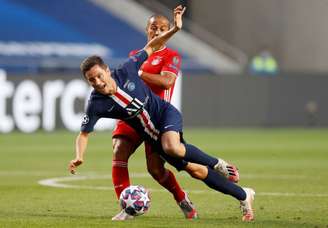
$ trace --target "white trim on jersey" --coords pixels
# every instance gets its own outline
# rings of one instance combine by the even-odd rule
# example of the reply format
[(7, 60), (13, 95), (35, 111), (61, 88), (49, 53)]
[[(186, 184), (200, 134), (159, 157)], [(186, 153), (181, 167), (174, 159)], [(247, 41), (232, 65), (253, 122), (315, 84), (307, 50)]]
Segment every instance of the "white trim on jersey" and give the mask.
[(126, 104), (120, 100), (120, 99), (113, 95), (109, 97), (113, 98), (112, 99), (122, 107), (124, 108), (128, 105)]
[(155, 140), (159, 139), (158, 138), (158, 135), (154, 134), (156, 133), (151, 132), (151, 130), (150, 126), (148, 127), (146, 123), (145, 123), (143, 118), (142, 115), (139, 114), (137, 117), (139, 118), (141, 123), (144, 128), (144, 130), (149, 136)]
[(168, 102), (170, 102), (171, 98), (170, 94), (171, 96), (171, 88), (170, 88), (166, 90), (164, 90), (164, 95), (163, 99)]
[[(117, 86), (117, 90), (115, 94), (110, 96), (113, 100), (121, 106), (121, 107), (126, 108), (130, 103), (138, 109), (142, 107), (143, 103), (139, 100), (137, 98), (133, 98), (128, 94), (122, 90), (118, 87)], [(142, 112), (136, 116), (139, 118), (142, 125), (144, 127), (144, 131), (152, 138), (156, 140), (158, 139), (159, 134), (159, 130), (156, 129), (151, 119), (149, 114), (146, 109), (142, 109)]]
[(163, 48), (158, 50), (153, 53), (155, 53), (159, 52), (167, 48), (165, 45)]

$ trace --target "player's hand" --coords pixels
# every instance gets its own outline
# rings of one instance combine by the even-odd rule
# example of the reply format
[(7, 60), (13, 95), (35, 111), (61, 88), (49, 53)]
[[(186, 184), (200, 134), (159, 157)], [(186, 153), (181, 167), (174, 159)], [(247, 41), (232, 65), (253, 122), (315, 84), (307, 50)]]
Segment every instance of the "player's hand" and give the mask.
[(71, 174), (75, 174), (76, 172), (76, 170), (77, 166), (81, 165), (83, 162), (83, 160), (81, 159), (73, 159), (75, 160), (71, 160), (69, 164), (68, 169), (69, 170)]
[(182, 7), (182, 5), (177, 6), (174, 10), (174, 25), (180, 30), (182, 27), (182, 16), (184, 13), (186, 9), (186, 7)]

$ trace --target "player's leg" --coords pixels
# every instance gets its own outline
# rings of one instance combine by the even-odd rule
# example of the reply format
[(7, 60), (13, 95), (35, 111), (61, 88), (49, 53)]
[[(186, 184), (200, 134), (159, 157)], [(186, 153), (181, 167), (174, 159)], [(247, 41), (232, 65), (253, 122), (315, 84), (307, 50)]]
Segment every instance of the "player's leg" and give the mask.
[(160, 123), (159, 123), (161, 135), (161, 142), (163, 150), (170, 156), (182, 158), (187, 161), (204, 165), (208, 166), (225, 176), (229, 180), (234, 182), (238, 182), (239, 178), (239, 174), (237, 169), (234, 165), (229, 164), (220, 158), (216, 158), (205, 153), (196, 147), (190, 144), (184, 143), (181, 133), (183, 128), (182, 123), (182, 118), (181, 114), (174, 106), (170, 105), (163, 111)]
[(217, 191), (230, 195), (236, 199), (240, 201), (240, 205), (242, 212), (242, 221), (250, 221), (254, 219), (254, 213), (252, 207), (253, 202), (255, 193), (253, 189), (247, 188), (242, 188), (228, 180), (210, 168), (205, 166), (194, 163), (187, 162), (189, 163), (183, 169), (188, 172), (193, 178), (198, 179), (202, 181), (209, 187)]
[(239, 174), (237, 168), (233, 165), (229, 164), (221, 158), (216, 158), (205, 153), (198, 148), (190, 144), (182, 143), (181, 135), (178, 131), (170, 130), (172, 131), (167, 131), (163, 133), (161, 137), (161, 141), (164, 152), (171, 156), (181, 158), (187, 161), (203, 165), (208, 166), (223, 175), (229, 180), (234, 182), (238, 182), (239, 178)]
[(132, 128), (122, 121), (118, 121), (116, 126), (112, 134), (113, 149), (112, 166), (112, 179), (117, 198), (119, 198), (120, 194), (124, 189), (130, 185), (128, 169), (128, 160), (131, 155), (141, 143), (141, 139), (139, 135)]
[[(130, 182), (128, 168), (128, 161), (129, 157), (133, 154), (137, 147), (141, 144), (141, 140), (134, 130), (123, 122), (118, 120), (116, 127), (113, 132), (113, 146), (112, 169), (112, 180), (117, 198), (118, 200), (121, 193), (126, 187), (130, 186)], [(133, 216), (127, 215), (123, 209), (116, 215), (111, 220), (125, 220), (133, 218)]]
[(117, 198), (119, 198), (119, 197), (121, 193), (126, 187), (130, 186), (129, 174), (128, 169), (128, 160), (130, 156), (135, 150), (136, 146), (136, 142), (124, 136), (117, 136), (112, 139), (113, 145), (112, 170), (112, 180)]
[(187, 219), (193, 219), (197, 218), (197, 212), (191, 201), (189, 199), (186, 192), (184, 192), (178, 183), (173, 173), (168, 169), (164, 168), (165, 161), (160, 157), (158, 153), (157, 154), (149, 143), (145, 143), (146, 155), (147, 167), (148, 171), (155, 180), (162, 186), (172, 193), (177, 203)]

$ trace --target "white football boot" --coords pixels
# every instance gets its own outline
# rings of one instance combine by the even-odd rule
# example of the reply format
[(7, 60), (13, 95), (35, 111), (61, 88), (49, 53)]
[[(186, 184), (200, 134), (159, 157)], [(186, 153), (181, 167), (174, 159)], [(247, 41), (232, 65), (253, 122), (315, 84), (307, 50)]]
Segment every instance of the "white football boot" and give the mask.
[(240, 206), (242, 213), (242, 221), (250, 221), (254, 220), (254, 212), (252, 206), (254, 200), (255, 192), (253, 189), (249, 188), (243, 188), (243, 189), (246, 193), (246, 199), (242, 201), (240, 201)]
[(132, 216), (126, 213), (125, 210), (121, 210), (118, 214), (113, 217), (112, 216), (112, 221), (120, 221), (129, 220), (134, 218), (134, 216)]
[(237, 183), (239, 180), (239, 174), (238, 170), (236, 166), (228, 163), (222, 159), (218, 158), (218, 163), (214, 166), (214, 170), (216, 171), (225, 177), (230, 181)]

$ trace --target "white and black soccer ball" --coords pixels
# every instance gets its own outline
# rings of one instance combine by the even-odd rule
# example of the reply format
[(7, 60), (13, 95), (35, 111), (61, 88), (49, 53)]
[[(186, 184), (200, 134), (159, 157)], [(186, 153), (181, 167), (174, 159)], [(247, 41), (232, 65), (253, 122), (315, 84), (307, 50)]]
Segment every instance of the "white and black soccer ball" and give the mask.
[(133, 186), (133, 185), (126, 188), (121, 192), (120, 196), (120, 200), (119, 200), (121, 208), (128, 214), (134, 216), (142, 215), (143, 214), (148, 211), (148, 210), (150, 206), (150, 198), (149, 191), (144, 188), (145, 187), (139, 186)]

